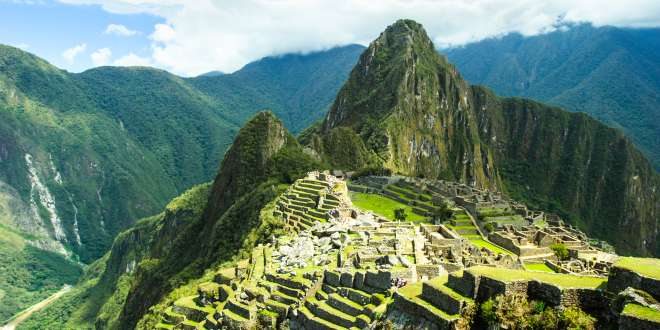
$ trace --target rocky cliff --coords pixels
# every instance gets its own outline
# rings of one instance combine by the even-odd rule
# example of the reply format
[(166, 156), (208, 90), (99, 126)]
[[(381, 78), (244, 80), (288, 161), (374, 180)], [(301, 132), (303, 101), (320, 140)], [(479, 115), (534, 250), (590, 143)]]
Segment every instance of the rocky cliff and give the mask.
[[(500, 190), (533, 206), (553, 210), (597, 237), (612, 241), (621, 253), (660, 254), (657, 238), (657, 219), (660, 208), (657, 174), (642, 155), (621, 132), (606, 126), (583, 114), (566, 112), (560, 109), (523, 99), (498, 97), (485, 88), (468, 85), (455, 68), (437, 53), (421, 25), (411, 20), (400, 20), (389, 27), (364, 51), (321, 126), (304, 133), (303, 140), (337, 167), (351, 168), (379, 164), (402, 174), (462, 181), (476, 187)], [(329, 151), (338, 148), (367, 151), (362, 161), (352, 162), (328, 155)], [(335, 135), (352, 142), (346, 146), (334, 146)]]

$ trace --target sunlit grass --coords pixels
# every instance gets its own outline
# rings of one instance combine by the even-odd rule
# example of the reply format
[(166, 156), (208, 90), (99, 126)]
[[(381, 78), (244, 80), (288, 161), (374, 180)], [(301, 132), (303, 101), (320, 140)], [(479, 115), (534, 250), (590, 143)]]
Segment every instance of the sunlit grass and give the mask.
[(351, 192), (350, 196), (353, 203), (356, 207), (373, 212), (394, 221), (394, 210), (401, 208), (405, 209), (407, 216), (407, 221), (418, 222), (423, 222), (427, 221), (427, 218), (417, 214), (413, 213), (412, 206), (406, 205), (382, 195)]

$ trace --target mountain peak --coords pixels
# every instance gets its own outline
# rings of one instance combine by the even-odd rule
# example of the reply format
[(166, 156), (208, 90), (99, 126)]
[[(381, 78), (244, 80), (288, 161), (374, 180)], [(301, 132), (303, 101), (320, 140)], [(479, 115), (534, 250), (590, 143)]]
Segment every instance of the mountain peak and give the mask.
[(258, 113), (244, 125), (238, 133), (231, 148), (226, 153), (219, 172), (214, 182), (205, 218), (212, 222), (229, 207), (234, 199), (244, 193), (266, 176), (266, 167), (272, 156), (289, 143), (296, 143), (294, 138), (286, 129), (281, 121), (271, 111), (263, 111)]
[(403, 45), (404, 46), (415, 44), (424, 46), (428, 46), (432, 49), (434, 49), (433, 44), (422, 25), (413, 20), (407, 19), (401, 19), (387, 27), (375, 41), (375, 43), (384, 42), (391, 47)]
[[(433, 44), (421, 24), (411, 20), (398, 20), (383, 31), (369, 46), (363, 53), (337, 98), (326, 118), (324, 127), (326, 131), (334, 127), (341, 126), (359, 127), (369, 119), (381, 119), (407, 108), (403, 103), (410, 105), (413, 100), (425, 93), (442, 87), (442, 93), (459, 94), (453, 88), (463, 89), (467, 86), (460, 76), (444, 57), (437, 53)], [(425, 103), (425, 108), (431, 103)], [(430, 94), (425, 96), (436, 97)]]

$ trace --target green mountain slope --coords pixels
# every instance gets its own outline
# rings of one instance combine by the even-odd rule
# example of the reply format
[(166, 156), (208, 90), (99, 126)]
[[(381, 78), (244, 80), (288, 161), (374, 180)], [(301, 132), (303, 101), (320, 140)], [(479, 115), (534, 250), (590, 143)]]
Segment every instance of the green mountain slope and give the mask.
[(96, 263), (75, 290), (22, 326), (26, 329), (41, 328), (45, 325), (56, 327), (75, 328), (95, 327), (115, 329), (133, 328), (141, 320), (139, 328), (151, 329), (155, 326), (145, 314), (161, 312), (158, 308), (186, 293), (186, 284), (200, 277), (213, 276), (204, 272), (207, 268), (234, 261), (258, 242), (266, 242), (282, 224), (260, 211), (286, 188), (286, 184), (321, 165), (306, 154), (296, 140), (270, 112), (261, 112), (248, 122), (239, 132), (230, 150), (226, 154), (213, 185), (206, 184), (193, 188), (170, 202), (163, 213), (140, 221), (132, 228), (117, 237), (110, 252)]
[(657, 169), (660, 165), (660, 78), (660, 29), (626, 29), (611, 27), (596, 28), (590, 25), (584, 24), (533, 37), (524, 37), (515, 33), (499, 38), (485, 40), (464, 46), (445, 50), (448, 57), (470, 82), (489, 86), (500, 94), (511, 96), (525, 96), (561, 106), (570, 111), (585, 112), (611, 126), (622, 129), (645, 153)]
[[(37, 57), (12, 47), (0, 46), (0, 223), (27, 239), (26, 246), (58, 253), (70, 259), (90, 263), (107, 251), (116, 235), (140, 218), (157, 213), (173, 197), (192, 186), (213, 179), (217, 166), (242, 123), (259, 110), (270, 106), (291, 120), (288, 124), (306, 125), (320, 118), (352, 65), (351, 58), (359, 46), (340, 47), (326, 52), (264, 59), (230, 75), (185, 79), (157, 69), (103, 67), (76, 74), (61, 71)], [(41, 283), (17, 282), (15, 288), (26, 295), (14, 299), (19, 305), (2, 303), (8, 296), (0, 295), (0, 305), (10, 306), (0, 318), (0, 322), (56, 288), (31, 296), (42, 288)], [(12, 249), (6, 259), (22, 271), (26, 270), (22, 252)], [(79, 271), (79, 266), (68, 261), (60, 265), (72, 265), (62, 272)], [(290, 117), (284, 110), (293, 103), (298, 104)], [(0, 279), (12, 284), (13, 279), (6, 272)], [(208, 93), (201, 89), (201, 85), (209, 87)]]
[(233, 74), (204, 76), (190, 79), (190, 83), (201, 91), (227, 105), (229, 115), (238, 122), (242, 122), (253, 114), (255, 109), (269, 109), (277, 115), (293, 133), (299, 132), (323, 116), (334, 99), (338, 90), (345, 81), (350, 71), (364, 47), (359, 45), (349, 45), (315, 53), (305, 54), (290, 54), (274, 57), (268, 57), (249, 64)]
[[(556, 211), (594, 236), (613, 242), (621, 253), (660, 254), (657, 237), (657, 217), (659, 213), (658, 176), (645, 158), (619, 131), (610, 128), (583, 114), (573, 114), (529, 100), (498, 97), (485, 88), (469, 86), (454, 67), (438, 54), (421, 26), (413, 21), (398, 21), (378, 37), (363, 54), (337, 98), (323, 124), (303, 134), (305, 141), (317, 150), (324, 159), (335, 159), (334, 166), (349, 168), (373, 165), (384, 166), (402, 174), (461, 181), (474, 186), (501, 190), (536, 207)], [(345, 155), (352, 163), (341, 157), (331, 157), (337, 140), (351, 142), (338, 148), (367, 151)]]

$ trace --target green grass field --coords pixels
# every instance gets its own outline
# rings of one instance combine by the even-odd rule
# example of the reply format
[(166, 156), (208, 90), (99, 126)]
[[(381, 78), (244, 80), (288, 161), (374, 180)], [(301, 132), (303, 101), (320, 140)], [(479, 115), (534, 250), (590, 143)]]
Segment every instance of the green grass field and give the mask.
[(493, 252), (511, 255), (515, 255), (513, 253), (501, 247), (490, 242), (484, 240), (480, 238), (476, 238), (478, 239), (469, 239), (470, 242), (478, 247), (483, 247)]
[(543, 263), (532, 263), (530, 264), (526, 264), (524, 265), (525, 269), (533, 271), (541, 271), (545, 272), (554, 273), (554, 271), (546, 265)]
[(518, 280), (535, 280), (546, 283), (555, 285), (564, 288), (597, 288), (607, 283), (605, 278), (553, 273), (508, 269), (497, 268), (484, 266), (477, 266), (467, 269), (475, 274), (482, 275), (495, 279), (508, 282)]
[(624, 308), (622, 314), (651, 321), (660, 323), (660, 311), (632, 303), (628, 303)]
[(407, 219), (408, 221), (417, 222), (423, 222), (427, 221), (427, 218), (416, 214), (412, 212), (412, 207), (386, 197), (381, 195), (350, 192), (350, 198), (355, 206), (364, 210), (368, 210), (394, 221), (394, 210), (400, 208), (406, 209)]
[(625, 257), (621, 258), (614, 263), (614, 266), (624, 268), (638, 273), (644, 276), (659, 280), (660, 280), (660, 259), (650, 258)]

